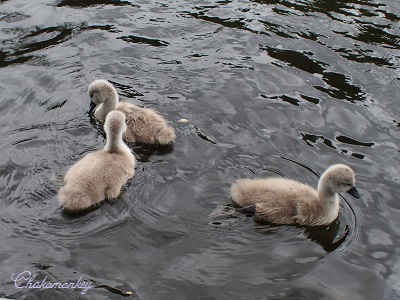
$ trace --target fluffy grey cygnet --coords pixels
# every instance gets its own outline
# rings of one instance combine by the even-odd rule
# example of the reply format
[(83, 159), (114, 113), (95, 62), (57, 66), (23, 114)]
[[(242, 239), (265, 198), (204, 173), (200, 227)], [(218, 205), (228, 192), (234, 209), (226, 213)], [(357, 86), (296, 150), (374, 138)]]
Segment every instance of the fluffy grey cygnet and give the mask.
[(126, 118), (124, 114), (118, 111), (112, 111), (107, 116), (104, 126), (107, 140), (106, 145), (102, 150), (98, 150), (87, 154), (70, 168), (66, 174), (64, 180), (65, 184), (60, 190), (58, 194), (59, 202), (63, 209), (70, 212), (75, 212), (87, 209), (101, 202), (106, 199), (114, 199), (118, 197), (122, 187), (128, 180), (134, 176), (134, 170), (136, 161), (131, 151), (123, 141), (122, 136), (126, 129)]
[(88, 89), (91, 100), (90, 107), (88, 112), (91, 113), (95, 110), (95, 118), (102, 122), (110, 111), (117, 110), (122, 112), (126, 115), (127, 129), (124, 135), (125, 140), (128, 142), (138, 142), (150, 144), (163, 145), (171, 144), (175, 138), (175, 133), (173, 128), (167, 124), (164, 118), (151, 109), (141, 108), (133, 104), (126, 102), (119, 102), (119, 99), (117, 91), (111, 83), (105, 80), (95, 80), (90, 84)]
[(355, 176), (353, 170), (348, 166), (341, 164), (337, 164), (329, 167), (322, 175), (319, 181), (317, 190), (308, 185), (290, 179), (280, 178), (254, 179), (241, 179), (235, 182), (231, 188), (231, 196), (234, 206), (245, 207), (249, 211), (253, 210), (255, 221), (276, 224), (295, 224), (307, 226), (327, 225), (334, 221), (338, 216), (340, 199), (338, 193), (344, 192), (348, 192), (356, 198), (360, 198), (357, 190), (355, 187)]

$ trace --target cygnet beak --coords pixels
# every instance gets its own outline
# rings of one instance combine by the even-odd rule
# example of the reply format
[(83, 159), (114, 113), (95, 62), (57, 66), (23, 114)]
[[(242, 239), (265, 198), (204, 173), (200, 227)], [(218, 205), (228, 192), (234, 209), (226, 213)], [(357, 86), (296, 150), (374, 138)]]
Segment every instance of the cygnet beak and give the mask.
[(96, 105), (92, 100), (90, 103), (89, 110), (85, 113), (89, 115), (92, 114), (96, 107)]
[(357, 199), (360, 199), (360, 196), (357, 189), (356, 190), (355, 186), (354, 186), (349, 190), (346, 192), (348, 193)]

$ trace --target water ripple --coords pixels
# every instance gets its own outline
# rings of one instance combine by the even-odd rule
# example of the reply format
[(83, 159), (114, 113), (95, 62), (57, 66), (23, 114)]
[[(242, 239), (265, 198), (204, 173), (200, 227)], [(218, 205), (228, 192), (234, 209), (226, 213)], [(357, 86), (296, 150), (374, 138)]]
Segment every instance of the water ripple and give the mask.
[(30, 55), (26, 56), (26, 54), (34, 52), (45, 48), (54, 46), (56, 44), (63, 42), (71, 36), (72, 32), (71, 26), (67, 24), (68, 25), (43, 28), (32, 28), (29, 33), (22, 35), (24, 36), (19, 37), (17, 45), (11, 45), (16, 42), (13, 40), (5, 41), (8, 47), (2, 50), (2, 59), (0, 62), (0, 67), (4, 67), (14, 63), (21, 63), (29, 60), (34, 57)]
[(313, 55), (313, 53), (290, 50), (285, 50), (274, 48), (267, 46), (260, 46), (260, 49), (267, 51), (270, 56), (288, 64), (288, 65), (302, 70), (309, 73), (313, 74), (317, 73), (322, 75), (322, 79), (331, 87), (327, 88), (320, 86), (314, 85), (315, 88), (326, 93), (335, 98), (340, 99), (345, 99), (353, 103), (355, 100), (364, 101), (366, 98), (365, 94), (360, 87), (350, 84), (348, 77), (342, 74), (328, 71), (328, 64), (308, 57)]
[(96, 1), (90, 0), (60, 0), (56, 5), (57, 7), (61, 7), (66, 6), (77, 8), (81, 8), (93, 6), (111, 5), (116, 6), (129, 6), (137, 8), (141, 7), (128, 1), (114, 0), (94, 0)]
[(18, 22), (26, 19), (31, 17), (20, 12), (14, 12), (10, 13), (0, 12), (0, 22), (3, 21), (7, 23), (9, 23)]
[(286, 95), (273, 96), (269, 96), (262, 94), (260, 94), (261, 97), (265, 99), (274, 100), (278, 100), (291, 104), (295, 106), (300, 106), (301, 103), (305, 101), (302, 100), (305, 100), (310, 103), (317, 104), (319, 104), (320, 100), (315, 98), (303, 95), (297, 95), (294, 97)]
[(144, 95), (133, 88), (133, 86), (127, 85), (121, 84), (123, 83), (116, 82), (112, 80), (108, 80), (117, 88), (119, 96), (120, 95), (129, 98), (135, 98), (139, 96), (144, 96)]
[[(337, 150), (342, 154), (346, 154), (348, 153), (352, 156), (359, 159), (364, 159), (365, 155), (361, 153), (357, 152), (351, 152), (345, 147), (343, 147), (338, 143), (322, 135), (318, 135), (302, 132), (300, 132), (301, 138), (306, 144), (312, 147), (316, 147), (317, 144), (321, 143), (328, 147), (332, 149)], [(358, 146), (365, 147), (371, 147), (376, 144), (373, 142), (364, 142), (358, 141), (352, 138), (341, 135), (334, 137), (337, 141), (343, 144)]]
[(163, 46), (168, 46), (169, 44), (168, 42), (157, 39), (145, 38), (145, 37), (130, 35), (128, 36), (123, 36), (118, 38), (130, 43), (145, 44), (152, 46), (158, 47)]
[(333, 48), (335, 52), (340, 53), (340, 56), (350, 61), (354, 61), (360, 63), (372, 63), (378, 66), (384, 66), (392, 68), (393, 68), (397, 65), (395, 63), (391, 57), (380, 57), (372, 50), (351, 49), (345, 48)]

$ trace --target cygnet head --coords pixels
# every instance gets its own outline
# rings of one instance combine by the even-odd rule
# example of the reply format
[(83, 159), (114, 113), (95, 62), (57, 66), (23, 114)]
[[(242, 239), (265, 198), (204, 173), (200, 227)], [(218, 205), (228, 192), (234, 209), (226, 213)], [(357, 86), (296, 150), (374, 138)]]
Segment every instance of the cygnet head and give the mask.
[(114, 136), (120, 135), (122, 139), (122, 134), (126, 131), (127, 127), (126, 122), (126, 117), (124, 113), (117, 111), (112, 111), (107, 115), (106, 120), (104, 125), (104, 129), (106, 133), (107, 137), (107, 139), (112, 139), (113, 135)]
[(118, 96), (117, 92), (112, 84), (108, 81), (99, 79), (92, 82), (89, 86), (88, 90), (91, 102), (89, 107), (88, 114), (90, 114), (94, 111), (96, 107), (103, 103), (107, 102), (108, 105), (111, 105), (110, 110), (116, 109), (118, 101)]
[(353, 170), (349, 166), (341, 164), (337, 164), (331, 166), (323, 173), (319, 182), (318, 189), (322, 184), (327, 186), (333, 193), (338, 193), (347, 192), (356, 198), (360, 198), (357, 190), (355, 187), (355, 175)]

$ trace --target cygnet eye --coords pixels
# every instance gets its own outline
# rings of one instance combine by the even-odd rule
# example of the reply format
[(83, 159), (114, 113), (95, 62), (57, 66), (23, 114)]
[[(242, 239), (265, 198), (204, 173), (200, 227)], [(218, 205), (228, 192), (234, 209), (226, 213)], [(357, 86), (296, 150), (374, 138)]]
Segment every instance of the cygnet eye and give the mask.
[(90, 98), (93, 98), (93, 93), (90, 93)]

